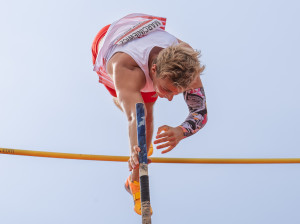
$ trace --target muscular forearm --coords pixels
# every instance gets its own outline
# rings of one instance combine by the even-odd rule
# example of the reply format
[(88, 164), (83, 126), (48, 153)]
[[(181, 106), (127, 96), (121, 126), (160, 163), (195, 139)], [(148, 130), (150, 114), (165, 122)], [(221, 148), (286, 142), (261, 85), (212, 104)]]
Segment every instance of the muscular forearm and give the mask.
[(128, 128), (129, 134), (130, 150), (130, 154), (132, 151), (134, 146), (137, 145), (138, 145), (137, 136), (137, 130), (136, 119), (131, 119), (133, 120), (128, 121)]
[(132, 170), (131, 179), (133, 181), (138, 181), (139, 179), (139, 171), (138, 169), (134, 169), (138, 166), (139, 163), (138, 158), (137, 144), (138, 146), (137, 135), (137, 128), (136, 119), (131, 119), (133, 120), (128, 120), (128, 125), (130, 148), (130, 158), (128, 162), (129, 168), (129, 170)]

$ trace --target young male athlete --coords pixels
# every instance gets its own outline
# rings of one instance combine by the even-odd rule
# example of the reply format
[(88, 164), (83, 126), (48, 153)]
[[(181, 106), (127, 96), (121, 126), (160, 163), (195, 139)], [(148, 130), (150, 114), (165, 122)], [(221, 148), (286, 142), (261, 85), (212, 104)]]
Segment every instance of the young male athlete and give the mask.
[(152, 16), (144, 14), (130, 14), (113, 23), (102, 28), (95, 38), (92, 47), (94, 69), (99, 76), (99, 82), (103, 84), (113, 97), (114, 104), (126, 114), (128, 121), (130, 148), (130, 158), (128, 162), (129, 170), (132, 171), (125, 184), (127, 191), (133, 195), (135, 212), (141, 215), (141, 210), (138, 162), (138, 153), (140, 150), (137, 144), (136, 114), (135, 107), (136, 103), (141, 102), (145, 103), (146, 115), (146, 134), (149, 157), (149, 147), (151, 146), (153, 131), (153, 106), (158, 97), (165, 98), (171, 101), (175, 95), (182, 93), (189, 109), (189, 114), (186, 120), (180, 125), (176, 127), (171, 127), (167, 125), (158, 128), (156, 139), (153, 144), (159, 144), (156, 149), (163, 149), (162, 154), (171, 151), (181, 140), (194, 134), (202, 128), (207, 123), (207, 113), (205, 95), (201, 81), (200, 76), (204, 68), (199, 61), (200, 54), (188, 45), (165, 31), (166, 18)]

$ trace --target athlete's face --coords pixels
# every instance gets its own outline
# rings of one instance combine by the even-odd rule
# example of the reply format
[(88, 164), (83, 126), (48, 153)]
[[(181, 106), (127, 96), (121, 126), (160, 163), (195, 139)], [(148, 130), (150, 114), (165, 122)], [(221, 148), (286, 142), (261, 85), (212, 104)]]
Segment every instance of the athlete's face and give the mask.
[(167, 79), (155, 78), (153, 84), (154, 84), (154, 88), (159, 97), (163, 98), (167, 98), (170, 102), (173, 98), (175, 94), (176, 95), (182, 92), (182, 91), (178, 90), (180, 89), (176, 87), (171, 83), (171, 81)]
[(173, 98), (175, 94), (176, 95), (183, 92), (183, 90), (173, 85), (171, 81), (167, 78), (161, 79), (163, 78), (157, 78), (156, 69), (156, 65), (152, 65), (154, 66), (151, 69), (151, 70), (153, 81), (153, 85), (156, 92), (158, 96), (162, 98), (167, 98), (170, 102)]

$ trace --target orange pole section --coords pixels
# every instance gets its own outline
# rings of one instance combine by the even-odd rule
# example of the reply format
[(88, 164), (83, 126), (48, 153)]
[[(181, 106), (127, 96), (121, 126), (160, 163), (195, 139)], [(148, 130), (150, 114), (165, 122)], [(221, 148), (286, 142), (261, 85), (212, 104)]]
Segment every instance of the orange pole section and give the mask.
[[(273, 164), (288, 163), (300, 163), (300, 158), (171, 158), (151, 157), (152, 163), (179, 163), (202, 164), (265, 164), (269, 163)], [(40, 157), (57, 158), (68, 159), (89, 160), (104, 161), (127, 162), (129, 158), (128, 156), (120, 156), (98, 155), (81, 154), (65, 153), (38, 151), (24, 150), (4, 148), (0, 148), (0, 154), (17, 155), (29, 156)]]

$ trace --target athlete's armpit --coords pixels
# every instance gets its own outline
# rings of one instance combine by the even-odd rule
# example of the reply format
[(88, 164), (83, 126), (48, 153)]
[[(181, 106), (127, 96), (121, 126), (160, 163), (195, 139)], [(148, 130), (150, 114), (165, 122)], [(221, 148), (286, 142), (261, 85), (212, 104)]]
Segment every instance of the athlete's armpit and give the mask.
[(189, 109), (189, 115), (186, 119), (180, 126), (182, 128), (185, 137), (188, 137), (194, 134), (199, 131), (202, 127), (204, 127), (207, 121), (207, 114), (206, 99), (203, 87), (198, 88), (190, 90), (184, 92), (183, 95)]

